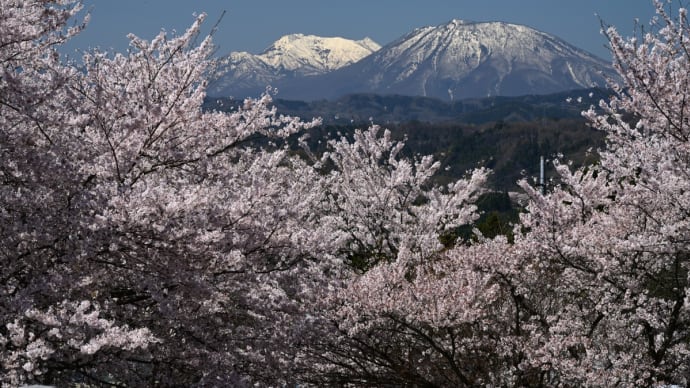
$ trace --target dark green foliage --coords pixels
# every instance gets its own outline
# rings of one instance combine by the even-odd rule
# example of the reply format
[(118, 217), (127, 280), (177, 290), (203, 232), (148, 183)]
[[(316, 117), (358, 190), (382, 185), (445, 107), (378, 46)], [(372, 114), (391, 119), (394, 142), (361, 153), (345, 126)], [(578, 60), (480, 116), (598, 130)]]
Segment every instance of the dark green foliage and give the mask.
[(489, 192), (481, 195), (476, 204), (480, 215), (479, 219), (472, 225), (465, 225), (458, 228), (452, 233), (442, 236), (441, 241), (445, 246), (452, 246), (458, 237), (462, 241), (470, 241), (475, 239), (473, 228), (478, 229), (484, 237), (493, 238), (499, 235), (503, 235), (507, 237), (509, 241), (513, 241), (513, 226), (518, 222), (519, 214), (521, 210), (520, 206), (512, 200), (507, 192)]
[[(495, 122), (478, 126), (465, 124), (451, 123), (424, 124), (420, 123), (408, 123), (390, 127), (399, 138), (405, 138), (408, 151), (412, 154), (432, 154), (450, 169), (441, 171), (436, 181), (440, 183), (446, 183), (458, 178), (468, 170), (479, 167), (489, 167), (493, 172), (489, 180), (490, 189), (505, 191), (517, 191), (516, 181), (526, 177), (537, 178), (539, 171), (539, 160), (542, 155), (548, 160), (562, 154), (562, 160), (571, 161), (576, 165), (589, 164), (597, 160), (596, 153), (590, 152), (604, 147), (603, 133), (589, 128), (583, 119), (562, 119), (560, 120), (541, 120), (529, 122)], [(546, 169), (547, 180), (554, 175), (553, 167), (547, 162)]]
[(508, 122), (537, 120), (543, 118), (550, 119), (579, 118), (582, 110), (588, 109), (590, 105), (597, 105), (598, 101), (607, 97), (609, 93), (603, 89), (593, 89), (577, 90), (547, 95), (531, 95), (515, 97), (493, 97), (466, 99), (450, 102), (428, 97), (413, 96), (362, 94), (347, 95), (333, 101), (325, 100), (306, 102), (276, 99), (274, 103), (279, 112), (304, 118), (321, 117), (325, 124), (343, 125), (352, 123), (359, 125), (368, 124), (371, 120), (382, 125), (388, 125), (413, 121), (432, 123), (448, 121), (475, 124), (502, 121)]
[(518, 222), (519, 214), (519, 210), (518, 205), (512, 202), (507, 192), (491, 192), (484, 195), (478, 200), (477, 205), (482, 214), (476, 224), (477, 229), (487, 238), (493, 238), (499, 235), (507, 236), (508, 240), (512, 242), (513, 236), (513, 225)]

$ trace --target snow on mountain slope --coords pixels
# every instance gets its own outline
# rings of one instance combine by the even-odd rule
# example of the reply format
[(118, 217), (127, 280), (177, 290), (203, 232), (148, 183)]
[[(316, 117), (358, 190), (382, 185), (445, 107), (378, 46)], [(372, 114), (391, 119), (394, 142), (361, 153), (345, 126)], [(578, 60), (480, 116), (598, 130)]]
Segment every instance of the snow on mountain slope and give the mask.
[(426, 96), (431, 95), (448, 99), (460, 96), (482, 96), (550, 93), (568, 89), (605, 86), (605, 73), (612, 73), (608, 63), (553, 36), (522, 25), (498, 22), (476, 23), (454, 20), (444, 25), (418, 29), (388, 46), (362, 63), (362, 67), (369, 70), (368, 89), (379, 92), (407, 92)]
[[(236, 70), (224, 78), (225, 93), (217, 94), (238, 96), (257, 95), (269, 84), (279, 89), (279, 98), (305, 100), (330, 99), (353, 93), (369, 93), (435, 97), (447, 100), (493, 96), (509, 96), (556, 93), (567, 90), (606, 86), (606, 79), (617, 76), (609, 63), (556, 37), (526, 26), (500, 22), (467, 22), (460, 20), (453, 20), (440, 26), (419, 28), (380, 49), (372, 51), (379, 46), (367, 40), (355, 42), (333, 38), (322, 38), (299, 35), (284, 36), (262, 54), (242, 61), (232, 62), (237, 69), (245, 65), (244, 71)], [(254, 89), (245, 89), (249, 79), (255, 83)], [(254, 68), (250, 60), (261, 62)]]
[(272, 45), (262, 54), (257, 57), (276, 68), (282, 68), (287, 70), (298, 71), (305, 75), (322, 74), (356, 62), (380, 48), (378, 44), (368, 38), (357, 41), (336, 37), (325, 38), (312, 35), (293, 34), (281, 38)]
[(419, 28), (354, 64), (312, 79), (291, 80), (279, 86), (282, 98), (310, 100), (326, 98), (336, 98), (345, 94), (360, 93), (392, 94), (435, 97), (446, 100), (503, 95), (510, 96), (533, 94), (546, 94), (575, 89), (606, 86), (606, 77), (615, 77), (615, 73), (609, 63), (569, 44), (559, 38), (526, 26), (500, 22), (467, 22), (460, 20), (453, 20), (440, 26)]
[(225, 75), (211, 87), (210, 93), (216, 95), (222, 95), (248, 93), (249, 95), (258, 93), (268, 85), (287, 77), (320, 75), (354, 63), (378, 50), (381, 46), (369, 38), (356, 41), (338, 37), (320, 37), (312, 35), (292, 34), (280, 38), (265, 50), (262, 54), (256, 55), (244, 52), (231, 53), (227, 58), (227, 64), (224, 69)]

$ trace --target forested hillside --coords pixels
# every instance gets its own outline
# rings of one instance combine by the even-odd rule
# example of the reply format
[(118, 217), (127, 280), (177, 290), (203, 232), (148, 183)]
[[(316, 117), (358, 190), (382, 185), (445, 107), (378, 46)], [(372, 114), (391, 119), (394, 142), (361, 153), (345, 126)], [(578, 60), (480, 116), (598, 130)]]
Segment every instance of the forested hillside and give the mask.
[[(473, 124), (481, 124), (494, 121), (533, 121), (546, 119), (581, 118), (581, 112), (598, 103), (602, 99), (607, 99), (612, 93), (607, 89), (594, 88), (577, 90), (545, 95), (528, 95), (516, 97), (494, 97), (467, 99), (450, 102), (428, 97), (391, 95), (359, 94), (347, 95), (334, 100), (296, 101), (275, 98), (273, 103), (281, 113), (307, 118), (320, 116), (325, 124), (340, 125), (367, 125), (372, 119), (377, 123), (386, 125), (413, 121), (425, 123), (430, 122), (455, 122)], [(228, 110), (241, 106), (242, 100), (215, 97), (208, 98), (205, 105), (210, 109)]]
[[(598, 151), (605, 148), (604, 133), (588, 126), (583, 118), (579, 119), (547, 120), (516, 122), (490, 122), (478, 125), (459, 123), (430, 123), (412, 122), (388, 125), (394, 138), (405, 141), (404, 154), (412, 158), (415, 154), (434, 155), (445, 168), (434, 177), (436, 182), (446, 183), (463, 176), (466, 171), (479, 167), (491, 168), (488, 185), (491, 189), (502, 191), (518, 191), (518, 181), (524, 178), (537, 178), (539, 171), (540, 156), (547, 158), (546, 171), (547, 178), (552, 178), (558, 175), (549, 161), (557, 157), (563, 160), (570, 161), (577, 166), (594, 163), (598, 160)], [(310, 135), (309, 143), (315, 151), (327, 142), (324, 140), (339, 134), (347, 135), (353, 133), (357, 126), (326, 125), (307, 131)]]
[[(581, 112), (609, 96), (610, 91), (599, 89), (587, 89), (549, 95), (514, 97), (498, 97), (465, 100), (448, 103), (436, 99), (421, 97), (358, 95), (347, 96), (337, 100), (309, 102), (278, 100), (273, 102), (279, 113), (299, 116), (305, 118), (319, 117), (323, 124), (308, 131), (310, 148), (323, 152), (328, 140), (344, 135), (350, 135), (358, 128), (363, 128), (375, 123), (390, 129), (394, 138), (406, 141), (404, 152), (408, 157), (415, 154), (434, 155), (447, 169), (436, 175), (435, 180), (444, 183), (461, 177), (466, 171), (478, 167), (490, 167), (489, 187), (496, 190), (517, 191), (517, 182), (524, 177), (537, 177), (540, 157), (551, 160), (558, 156), (563, 160), (570, 161), (576, 166), (595, 162), (598, 157), (597, 151), (605, 147), (604, 133), (588, 125)], [(241, 104), (237, 100), (212, 98), (206, 101), (205, 108), (232, 112)], [(547, 177), (553, 177), (556, 171), (547, 163)], [(292, 147), (298, 149), (297, 141), (292, 141)]]

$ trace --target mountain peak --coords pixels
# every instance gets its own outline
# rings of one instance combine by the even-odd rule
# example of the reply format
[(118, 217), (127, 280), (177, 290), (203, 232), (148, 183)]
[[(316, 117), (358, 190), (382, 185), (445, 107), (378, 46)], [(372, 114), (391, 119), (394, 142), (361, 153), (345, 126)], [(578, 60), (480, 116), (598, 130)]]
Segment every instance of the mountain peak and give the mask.
[[(368, 38), (356, 41), (335, 37), (327, 38), (310, 35), (294, 34), (280, 38), (263, 53), (255, 57), (275, 74), (269, 83), (281, 90), (281, 98), (308, 99), (336, 98), (345, 94), (358, 93), (392, 94), (434, 97), (449, 100), (471, 97), (508, 96), (531, 94), (546, 94), (575, 89), (606, 86), (606, 78), (616, 76), (610, 64), (556, 37), (526, 26), (504, 22), (478, 22), (454, 19), (444, 24), (416, 29), (382, 48)], [(265, 90), (265, 84), (255, 86), (255, 90)]]
[(460, 19), (453, 19), (446, 24), (449, 26), (459, 26), (461, 25), (472, 24), (476, 22)]
[(606, 77), (600, 73), (612, 73), (608, 63), (553, 36), (526, 26), (502, 22), (476, 22), (454, 19), (444, 24), (417, 29), (383, 48), (357, 65), (378, 73), (370, 76), (366, 89), (377, 93), (431, 96), (447, 99), (502, 95), (539, 94), (556, 92), (564, 90), (606, 85)]
[(266, 63), (275, 67), (293, 71), (301, 69), (306, 69), (315, 74), (331, 71), (355, 62), (379, 49), (379, 45), (370, 39), (366, 38), (362, 40), (356, 41), (339, 37), (322, 37), (313, 35), (291, 34), (282, 37), (275, 42), (259, 56)]
[(369, 37), (366, 37), (362, 39), (357, 41), (356, 42), (362, 46), (369, 49), (372, 53), (380, 49), (382, 45), (380, 45)]
[(270, 45), (263, 53), (257, 55), (244, 52), (232, 52), (226, 58), (225, 75), (215, 83), (208, 92), (214, 95), (227, 95), (256, 96), (269, 85), (274, 85), (283, 78), (298, 76), (312, 76), (324, 74), (354, 63), (378, 50), (381, 46), (368, 37), (360, 40), (351, 40), (339, 37), (323, 37), (296, 33), (283, 36)]

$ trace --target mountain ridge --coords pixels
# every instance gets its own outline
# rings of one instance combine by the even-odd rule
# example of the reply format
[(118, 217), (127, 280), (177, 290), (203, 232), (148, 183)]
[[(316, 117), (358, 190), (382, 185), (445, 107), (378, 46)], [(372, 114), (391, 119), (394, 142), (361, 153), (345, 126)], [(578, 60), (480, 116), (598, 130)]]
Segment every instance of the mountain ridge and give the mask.
[[(271, 85), (279, 89), (281, 98), (300, 100), (334, 99), (347, 94), (359, 93), (392, 94), (435, 97), (449, 101), (466, 98), (556, 93), (567, 90), (606, 86), (608, 79), (616, 76), (609, 63), (550, 34), (522, 25), (503, 22), (476, 22), (454, 19), (445, 24), (417, 28), (392, 42), (350, 64), (332, 70), (309, 74), (305, 72), (273, 78)], [(266, 89), (266, 84), (256, 87), (255, 95)], [(229, 84), (233, 95), (239, 96), (238, 89)]]
[(264, 90), (268, 85), (289, 77), (299, 77), (320, 75), (353, 63), (379, 49), (380, 45), (367, 37), (359, 40), (352, 40), (339, 37), (321, 37), (313, 35), (291, 34), (280, 37), (260, 54), (253, 54), (246, 52), (232, 52), (225, 59), (225, 76), (215, 82), (211, 89), (211, 94), (239, 94), (256, 95)]
[[(606, 100), (612, 92), (607, 89), (594, 88), (568, 91), (545, 95), (499, 96), (446, 101), (432, 97), (366, 94), (350, 94), (331, 100), (302, 101), (285, 99), (276, 97), (273, 101), (278, 113), (305, 118), (320, 117), (325, 125), (368, 125), (372, 123), (387, 125), (406, 122), (434, 123), (453, 122), (471, 124), (482, 124), (490, 122), (522, 122), (542, 120), (582, 119), (581, 112), (597, 105), (600, 100)], [(226, 98), (208, 98), (205, 107), (211, 110), (232, 110), (242, 105), (242, 99), (237, 100)]]
[(351, 40), (339, 37), (321, 37), (313, 35), (295, 34), (282, 36), (257, 57), (277, 68), (284, 68), (288, 70), (297, 71), (312, 68), (315, 74), (334, 70), (353, 63), (379, 49), (380, 45), (367, 37), (360, 40)]

